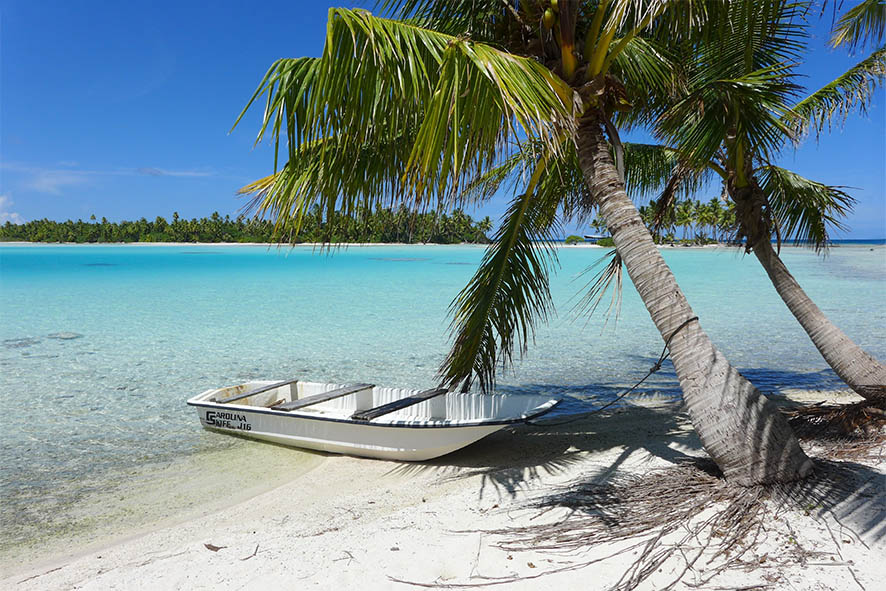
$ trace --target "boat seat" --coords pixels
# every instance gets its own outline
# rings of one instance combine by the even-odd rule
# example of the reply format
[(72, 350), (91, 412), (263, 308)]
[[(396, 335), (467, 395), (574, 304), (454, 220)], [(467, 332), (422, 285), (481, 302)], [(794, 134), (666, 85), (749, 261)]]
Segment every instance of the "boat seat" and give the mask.
[(296, 384), (298, 380), (295, 379), (279, 382), (264, 386), (239, 394), (226, 398), (213, 400), (218, 403), (223, 404), (247, 398), (251, 396), (272, 390), (290, 384)]
[(439, 396), (448, 392), (448, 388), (433, 388), (418, 393), (416, 395), (404, 398), (376, 407), (361, 411), (355, 412), (351, 417), (352, 420), (365, 421), (370, 421), (381, 416), (388, 414), (419, 403), (434, 397)]
[(290, 411), (295, 410), (352, 394), (374, 387), (374, 384), (362, 383), (347, 386), (329, 391), (309, 396), (291, 401), (284, 404), (275, 405), (271, 407), (274, 410)]

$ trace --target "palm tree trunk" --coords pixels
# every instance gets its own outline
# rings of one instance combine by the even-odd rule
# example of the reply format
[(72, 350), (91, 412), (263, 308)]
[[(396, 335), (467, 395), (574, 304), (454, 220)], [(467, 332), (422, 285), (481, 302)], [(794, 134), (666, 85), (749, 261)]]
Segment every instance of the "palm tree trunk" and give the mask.
[[(691, 322), (672, 339), (669, 348), (690, 417), (704, 447), (729, 480), (746, 485), (791, 481), (808, 476), (813, 464), (802, 450), (788, 423), (779, 410), (730, 364), (702, 329), (699, 322)], [(619, 179), (597, 113), (589, 112), (581, 120), (578, 132), (578, 153), (581, 168), (591, 196), (611, 234), (618, 252), (653, 321), (665, 339), (694, 314)]]
[(841, 379), (862, 396), (881, 406), (886, 405), (886, 367), (852, 341), (845, 333), (832, 323), (803, 290), (788, 270), (772, 247), (768, 233), (764, 233), (753, 245), (753, 252), (766, 271), (771, 281), (784, 302), (809, 336), (825, 360)]

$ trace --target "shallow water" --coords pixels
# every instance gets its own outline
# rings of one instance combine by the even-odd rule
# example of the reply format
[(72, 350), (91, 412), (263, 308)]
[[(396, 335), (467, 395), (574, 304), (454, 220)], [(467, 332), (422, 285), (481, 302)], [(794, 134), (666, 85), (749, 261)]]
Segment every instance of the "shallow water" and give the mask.
[[(484, 251), (473, 246), (384, 246), (343, 248), (330, 257), (307, 247), (289, 249), (243, 246), (39, 246), (0, 246), (0, 460), (3, 496), (0, 552), (72, 537), (85, 540), (157, 521), (257, 482), (270, 486), (315, 464), (315, 455), (202, 431), (184, 400), (203, 389), (259, 378), (374, 383), (394, 386), (429, 387), (448, 347), (448, 304), (469, 279)], [(502, 389), (570, 396), (560, 413), (586, 409), (608, 399), (643, 376), (661, 351), (662, 342), (631, 285), (626, 286), (620, 319), (605, 324), (601, 311), (589, 321), (571, 312), (591, 274), (581, 273), (607, 252), (601, 249), (561, 248), (552, 292), (559, 315), (538, 331), (536, 344), (514, 371), (501, 376)], [(662, 251), (707, 331), (732, 362), (766, 392), (784, 388), (831, 389), (841, 386), (780, 300), (756, 260), (731, 249), (672, 249)], [(786, 248), (782, 258), (817, 304), (853, 339), (877, 357), (886, 358), (886, 247), (842, 246), (823, 259), (806, 250)], [(644, 385), (642, 393), (677, 398), (680, 393), (670, 365)]]

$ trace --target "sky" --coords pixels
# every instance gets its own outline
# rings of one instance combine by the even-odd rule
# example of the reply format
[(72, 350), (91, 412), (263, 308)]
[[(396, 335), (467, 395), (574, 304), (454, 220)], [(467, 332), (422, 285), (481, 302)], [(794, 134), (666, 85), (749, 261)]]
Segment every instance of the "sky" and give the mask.
[[(231, 126), (272, 62), (279, 57), (318, 56), (322, 50), (329, 6), (353, 6), (362, 4), (312, 1), (212, 2), (176, 1), (0, 0), (0, 221), (88, 219), (92, 214), (114, 221), (162, 216), (203, 217), (215, 211), (236, 216), (246, 201), (235, 194), (238, 188), (273, 171), (273, 153), (267, 143), (254, 147), (262, 109), (254, 109), (232, 133)], [(886, 238), (886, 92), (881, 87), (867, 116), (853, 116), (844, 128), (785, 152), (777, 163), (826, 184), (848, 186), (857, 203), (846, 223), (849, 232), (834, 235), (838, 238)], [(803, 84), (812, 89), (826, 84), (861, 58), (825, 47), (831, 14), (816, 22), (810, 52), (802, 63)], [(499, 218), (511, 196), (503, 193), (470, 215)], [(564, 233), (590, 231), (581, 227), (565, 227)], [(705, 201), (718, 194), (715, 188), (710, 195), (697, 196)]]

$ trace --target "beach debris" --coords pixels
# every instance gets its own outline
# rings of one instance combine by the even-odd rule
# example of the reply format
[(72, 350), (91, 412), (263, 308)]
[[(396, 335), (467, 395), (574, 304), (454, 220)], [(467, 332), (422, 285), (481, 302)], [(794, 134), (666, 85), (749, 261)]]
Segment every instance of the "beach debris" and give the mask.
[(874, 401), (865, 400), (856, 403), (846, 404), (833, 404), (819, 403), (783, 411), (788, 417), (790, 424), (801, 440), (815, 440), (819, 442), (831, 442), (840, 444), (840, 447), (847, 447), (864, 439), (876, 440), (878, 435), (881, 441), (886, 424), (886, 410), (879, 408)]
[(36, 338), (28, 337), (19, 338), (7, 339), (3, 340), (3, 345), (7, 348), (11, 349), (28, 347), (37, 344), (41, 342), (41, 340)]
[(58, 340), (73, 340), (78, 338), (82, 338), (84, 335), (79, 333), (73, 332), (67, 332), (63, 331), (63, 332), (52, 333), (46, 336), (48, 338)]
[(65, 566), (59, 566), (38, 574), (33, 575), (19, 581), (17, 584), (21, 584), (27, 581), (31, 580), (62, 569)]
[(210, 543), (204, 543), (204, 547), (213, 552), (217, 552), (221, 549), (228, 548), (225, 546), (217, 546)]
[(339, 558), (333, 559), (333, 562), (337, 562), (339, 561), (346, 560), (349, 562), (346, 564), (350, 565), (351, 562), (356, 560), (352, 554), (348, 551), (346, 550), (342, 550), (343, 556)]
[(256, 544), (256, 546), (252, 554), (246, 557), (239, 559), (242, 561), (248, 560), (256, 556), (259, 548), (259, 544)]

